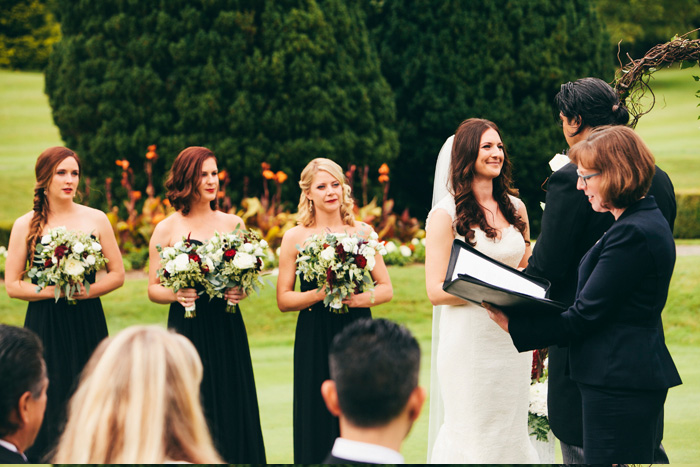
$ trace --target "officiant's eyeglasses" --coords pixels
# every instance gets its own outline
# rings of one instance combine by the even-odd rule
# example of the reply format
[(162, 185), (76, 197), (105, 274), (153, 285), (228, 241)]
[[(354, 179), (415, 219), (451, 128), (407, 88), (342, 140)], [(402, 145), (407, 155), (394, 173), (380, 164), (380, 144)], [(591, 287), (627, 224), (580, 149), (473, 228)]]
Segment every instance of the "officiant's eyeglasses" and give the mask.
[(579, 178), (582, 180), (584, 187), (587, 187), (587, 179), (600, 175), (602, 174), (600, 172), (586, 175), (581, 174), (579, 170), (577, 168), (576, 172)]

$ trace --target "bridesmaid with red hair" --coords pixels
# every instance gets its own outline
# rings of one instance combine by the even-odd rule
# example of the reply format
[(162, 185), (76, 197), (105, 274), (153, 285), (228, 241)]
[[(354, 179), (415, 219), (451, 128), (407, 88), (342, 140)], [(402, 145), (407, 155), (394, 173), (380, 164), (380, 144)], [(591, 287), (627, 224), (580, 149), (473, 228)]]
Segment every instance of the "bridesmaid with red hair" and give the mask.
[[(30, 462), (38, 462), (44, 459), (57, 441), (64, 421), (66, 405), (81, 371), (99, 342), (108, 335), (105, 317), (99, 297), (118, 288), (123, 284), (125, 275), (121, 255), (110, 222), (103, 212), (74, 202), (80, 178), (81, 163), (74, 151), (64, 147), (47, 148), (38, 158), (35, 167), (36, 180), (33, 210), (17, 219), (12, 228), (6, 261), (5, 284), (8, 295), (12, 298), (28, 301), (25, 327), (31, 329), (42, 339), (49, 382), (45, 418), (34, 445), (27, 452)], [(55, 286), (48, 286), (37, 293), (36, 286), (25, 281), (24, 274), (32, 265), (37, 242), (50, 230), (59, 226), (93, 235), (101, 244), (103, 253), (107, 260), (106, 273), (96, 280), (94, 276), (87, 279), (92, 283), (89, 291), (82, 289), (73, 296), (77, 304), (69, 305), (63, 296), (56, 302), (54, 298)]]

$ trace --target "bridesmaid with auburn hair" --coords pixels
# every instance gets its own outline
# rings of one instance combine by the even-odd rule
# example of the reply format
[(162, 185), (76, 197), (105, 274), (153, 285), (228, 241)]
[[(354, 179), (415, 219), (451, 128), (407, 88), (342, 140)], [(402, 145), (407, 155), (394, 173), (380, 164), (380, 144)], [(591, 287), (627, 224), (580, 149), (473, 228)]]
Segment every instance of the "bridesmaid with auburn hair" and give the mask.
[(308, 241), (311, 236), (329, 233), (340, 233), (357, 234), (368, 237), (374, 229), (362, 222), (356, 222), (353, 215), (353, 201), (350, 188), (339, 165), (329, 159), (318, 158), (311, 161), (302, 172), (299, 184), (302, 191), (298, 208), (298, 225), (284, 233), (281, 248), (277, 289), (277, 302), (281, 311), (299, 311), (294, 348), (294, 463), (322, 463), (331, 450), (335, 440), (339, 435), (339, 420), (328, 412), (320, 391), (321, 384), (330, 377), (328, 357), (330, 344), (337, 333), (349, 324), (361, 318), (371, 318), (370, 306), (377, 305), (390, 301), (393, 295), (392, 283), (382, 257), (378, 252), (375, 257), (376, 263), (371, 275), (376, 284), (373, 294), (369, 291), (353, 295), (342, 302), (349, 306), (349, 312), (341, 314), (334, 312), (323, 304), (325, 292), (317, 290), (319, 285), (301, 280), (301, 290), (295, 292), (297, 247)]
[[(44, 421), (34, 444), (27, 452), (30, 462), (39, 462), (45, 459), (58, 440), (65, 417), (66, 406), (81, 371), (100, 341), (108, 335), (105, 317), (99, 297), (118, 288), (123, 284), (125, 275), (121, 256), (111, 224), (103, 212), (74, 202), (80, 178), (81, 163), (74, 151), (64, 147), (47, 148), (38, 158), (35, 167), (36, 180), (33, 210), (17, 219), (12, 228), (6, 261), (5, 284), (8, 295), (13, 298), (29, 301), (24, 325), (39, 336), (43, 343), (48, 376), (50, 382), (47, 393), (47, 403)], [(94, 276), (87, 279), (92, 283), (88, 293), (84, 288), (74, 294), (75, 305), (68, 304), (63, 296), (56, 302), (54, 298), (55, 286), (48, 286), (37, 293), (36, 286), (25, 281), (23, 276), (32, 265), (37, 242), (50, 230), (59, 226), (92, 235), (101, 243), (103, 254), (107, 259), (106, 272), (96, 280)]]
[[(217, 196), (219, 185), (217, 160), (213, 152), (205, 147), (188, 147), (181, 152), (174, 161), (165, 184), (168, 199), (176, 212), (157, 224), (151, 239), (149, 249), (150, 264), (148, 294), (152, 302), (169, 305), (168, 326), (191, 340), (198, 352), (203, 364), (203, 378), (201, 387), (202, 403), (215, 446), (223, 459), (229, 463), (266, 463), (253, 370), (245, 325), (238, 303), (247, 296), (237, 288), (226, 289), (225, 298), (210, 298), (205, 294), (199, 295), (196, 288), (184, 288), (176, 292), (161, 285), (156, 271), (162, 267), (156, 246), (169, 247), (187, 237), (193, 242), (200, 244), (210, 239), (215, 232), (226, 233), (246, 226), (240, 217), (217, 210)], [(185, 309), (196, 302), (196, 316), (185, 319)], [(234, 313), (226, 312), (227, 301), (237, 304)]]

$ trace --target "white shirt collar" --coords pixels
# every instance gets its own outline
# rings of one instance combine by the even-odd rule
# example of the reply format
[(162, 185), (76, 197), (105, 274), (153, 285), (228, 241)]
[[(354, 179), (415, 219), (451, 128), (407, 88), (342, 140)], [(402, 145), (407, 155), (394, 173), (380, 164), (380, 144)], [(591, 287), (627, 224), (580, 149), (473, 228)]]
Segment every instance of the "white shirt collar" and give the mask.
[(16, 453), (23, 457), (26, 462), (28, 460), (27, 459), (25, 455), (19, 451), (17, 447), (13, 444), (9, 442), (2, 439), (0, 439), (0, 446), (4, 447), (8, 450)]
[(377, 445), (340, 438), (336, 438), (332, 451), (332, 455), (338, 458), (351, 460), (358, 462), (378, 464), (404, 464), (404, 458), (400, 453), (389, 448)]

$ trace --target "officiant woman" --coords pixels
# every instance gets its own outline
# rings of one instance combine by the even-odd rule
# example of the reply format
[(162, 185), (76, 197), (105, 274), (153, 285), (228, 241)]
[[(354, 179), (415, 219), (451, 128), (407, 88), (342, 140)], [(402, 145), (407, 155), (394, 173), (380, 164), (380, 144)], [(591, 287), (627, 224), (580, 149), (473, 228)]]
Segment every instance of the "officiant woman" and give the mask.
[(652, 196), (645, 197), (655, 172), (654, 157), (639, 136), (629, 127), (616, 126), (595, 128), (586, 139), (571, 147), (570, 158), (578, 167), (577, 188), (585, 193), (593, 209), (598, 212), (610, 212), (616, 221), (581, 260), (575, 303), (561, 314), (545, 316), (507, 315), (487, 304), (492, 319), (508, 332), (519, 352), (555, 344), (568, 345), (570, 378), (578, 385), (583, 403), (583, 440), (584, 462), (588, 464), (633, 463), (652, 463), (658, 441), (655, 436), (656, 424), (669, 388), (682, 383), (668, 350), (659, 324), (675, 262), (675, 247), (670, 227)]

